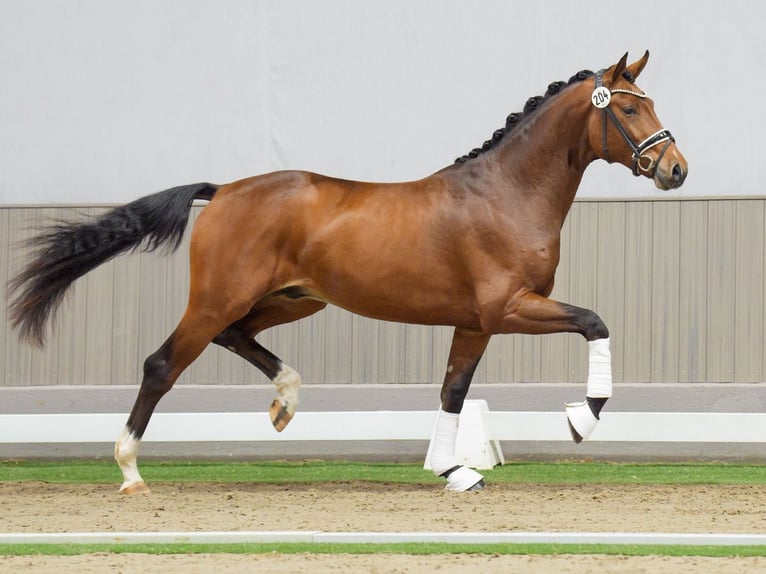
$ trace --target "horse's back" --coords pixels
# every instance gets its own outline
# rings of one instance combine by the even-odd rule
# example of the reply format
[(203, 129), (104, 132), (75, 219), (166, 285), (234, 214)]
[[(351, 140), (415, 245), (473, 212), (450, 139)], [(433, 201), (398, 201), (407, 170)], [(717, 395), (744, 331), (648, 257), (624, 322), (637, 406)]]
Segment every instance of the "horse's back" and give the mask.
[(366, 230), (377, 224), (388, 226), (408, 213), (421, 224), (428, 218), (432, 207), (439, 201), (432, 192), (441, 189), (438, 178), (410, 182), (384, 183), (357, 181), (331, 177), (316, 173), (297, 171), (277, 171), (247, 178), (221, 186), (213, 199), (203, 213), (207, 212), (209, 218), (214, 213), (232, 222), (236, 219), (245, 219), (253, 224), (262, 225), (282, 224), (294, 233), (300, 231), (301, 224), (318, 229), (322, 227), (331, 226), (341, 221), (347, 225), (355, 218), (364, 223)]

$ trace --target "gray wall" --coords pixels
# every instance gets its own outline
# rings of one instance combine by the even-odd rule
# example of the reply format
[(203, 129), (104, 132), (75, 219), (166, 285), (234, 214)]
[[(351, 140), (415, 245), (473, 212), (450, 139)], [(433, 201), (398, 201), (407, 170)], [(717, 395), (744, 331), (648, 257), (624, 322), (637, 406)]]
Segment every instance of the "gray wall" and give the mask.
[[(627, 49), (635, 59), (649, 48), (653, 57), (639, 84), (656, 100), (658, 115), (674, 133), (692, 168), (686, 186), (670, 196), (763, 195), (765, 118), (756, 104), (764, 90), (766, 3), (749, 0), (621, 0), (599, 1), (421, 0), (359, 1), (157, 0), (0, 0), (0, 203), (63, 203), (124, 202), (159, 189), (196, 181), (226, 182), (279, 168), (306, 169), (352, 179), (392, 181), (419, 178), (438, 169), (482, 142), (531, 96), (542, 93), (550, 81), (564, 79), (582, 68), (597, 69), (614, 63)], [(580, 191), (582, 197), (656, 197), (662, 195), (644, 180), (626, 177), (624, 168), (602, 164), (592, 166)]]
[[(553, 297), (598, 311), (611, 329), (615, 381), (687, 383), (766, 382), (766, 198), (677, 201), (613, 201), (577, 200), (563, 231), (562, 258)], [(172, 258), (149, 254), (125, 256), (100, 268), (76, 284), (47, 347), (41, 352), (19, 344), (5, 322), (0, 329), (3, 371), (2, 385), (116, 385), (138, 383), (144, 356), (155, 350), (172, 330), (184, 309), (189, 279), (186, 244)], [(330, 308), (311, 318), (264, 333), (259, 340), (302, 373), (307, 383), (441, 383), (452, 330), (372, 321)], [(477, 382), (583, 382), (586, 376), (587, 346), (578, 335), (496, 336), (477, 370)], [(211, 346), (183, 376), (179, 384), (232, 384), (268, 382), (258, 371), (230, 353)], [(5, 282), (20, 264), (19, 251), (9, 247), (44, 218), (72, 215), (72, 208), (0, 208), (0, 253), (9, 264), (0, 267), (0, 281)], [(95, 213), (105, 208), (88, 207), (84, 212)]]

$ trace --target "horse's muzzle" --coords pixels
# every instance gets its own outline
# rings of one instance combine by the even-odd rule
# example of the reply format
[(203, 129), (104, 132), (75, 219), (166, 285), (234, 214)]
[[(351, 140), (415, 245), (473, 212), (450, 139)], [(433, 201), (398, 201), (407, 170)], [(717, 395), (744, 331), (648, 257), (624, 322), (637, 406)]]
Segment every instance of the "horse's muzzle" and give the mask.
[(654, 180), (656, 187), (662, 190), (667, 190), (679, 188), (685, 181), (688, 171), (688, 165), (683, 157), (674, 157), (672, 156), (657, 167), (654, 176)]

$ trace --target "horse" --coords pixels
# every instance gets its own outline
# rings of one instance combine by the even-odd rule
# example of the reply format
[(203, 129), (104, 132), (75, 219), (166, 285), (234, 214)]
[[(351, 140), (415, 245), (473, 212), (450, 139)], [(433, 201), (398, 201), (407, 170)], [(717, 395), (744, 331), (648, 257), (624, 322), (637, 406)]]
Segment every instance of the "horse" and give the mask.
[(608, 327), (594, 311), (550, 299), (560, 254), (560, 232), (587, 166), (598, 159), (627, 166), (634, 175), (648, 177), (660, 191), (679, 188), (689, 169), (670, 132), (659, 123), (652, 100), (634, 83), (648, 62), (649, 52), (628, 66), (626, 53), (616, 64), (595, 73), (585, 69), (564, 82), (551, 82), (544, 96), (530, 97), (521, 113), (512, 113), (484, 144), (422, 180), (397, 183), (374, 183), (344, 180), (304, 171), (276, 171), (221, 185), (202, 183), (177, 187), (146, 196), (89, 219), (52, 224), (30, 240), (34, 255), (9, 283), (9, 319), (23, 341), (43, 346), (49, 321), (74, 281), (111, 258), (130, 251), (164, 248), (169, 255), (180, 245), (194, 199), (208, 202), (193, 226), (190, 243), (190, 283), (187, 307), (177, 326), (160, 347), (145, 359), (139, 392), (113, 453), (124, 478), (119, 492), (133, 495), (149, 491), (137, 468), (138, 447), (155, 407), (181, 374), (211, 342), (232, 351), (264, 373), (276, 386), (276, 397), (268, 408), (275, 431), (282, 431), (297, 413), (301, 375), (254, 339), (265, 329), (308, 317), (330, 304), (378, 320), (454, 327), (432, 445), (432, 469), (450, 491), (472, 491), (485, 487), (481, 473), (456, 463), (455, 445), (459, 416), (475, 370), (492, 335), (511, 333), (540, 334), (567, 332), (583, 335), (590, 347), (585, 400), (565, 404), (569, 429), (575, 442), (586, 440), (598, 423), (602, 407), (613, 394)]

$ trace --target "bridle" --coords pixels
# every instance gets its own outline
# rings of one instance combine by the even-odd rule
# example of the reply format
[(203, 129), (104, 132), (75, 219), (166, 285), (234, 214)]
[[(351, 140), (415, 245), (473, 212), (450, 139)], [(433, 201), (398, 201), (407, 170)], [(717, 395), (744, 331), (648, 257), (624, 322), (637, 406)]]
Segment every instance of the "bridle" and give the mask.
[[(602, 69), (595, 74), (595, 86), (592, 95), (592, 102), (595, 107), (603, 110), (603, 122), (602, 136), (604, 155), (604, 159), (611, 163), (607, 146), (607, 116), (611, 119), (620, 134), (631, 149), (633, 153), (632, 157), (633, 161), (632, 171), (636, 177), (643, 173), (653, 178), (655, 174), (657, 167), (668, 148), (675, 140), (669, 130), (662, 128), (636, 145), (633, 140), (610, 107), (612, 93), (625, 93), (642, 99), (647, 97), (647, 93), (622, 89), (608, 89), (603, 84), (603, 75), (606, 70)], [(656, 161), (644, 153), (653, 147), (664, 142), (665, 143)]]

